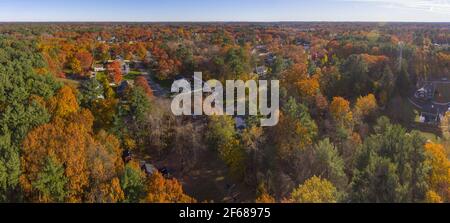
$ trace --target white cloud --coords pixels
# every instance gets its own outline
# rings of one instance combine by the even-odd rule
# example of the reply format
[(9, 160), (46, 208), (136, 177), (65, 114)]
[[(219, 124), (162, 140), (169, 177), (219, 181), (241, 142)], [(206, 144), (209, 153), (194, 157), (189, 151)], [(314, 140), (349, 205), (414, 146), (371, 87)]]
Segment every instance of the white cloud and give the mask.
[(440, 13), (446, 14), (450, 16), (450, 0), (344, 0), (342, 1), (357, 2), (362, 2), (378, 4), (384, 7), (394, 8), (411, 9), (419, 10), (424, 11)]

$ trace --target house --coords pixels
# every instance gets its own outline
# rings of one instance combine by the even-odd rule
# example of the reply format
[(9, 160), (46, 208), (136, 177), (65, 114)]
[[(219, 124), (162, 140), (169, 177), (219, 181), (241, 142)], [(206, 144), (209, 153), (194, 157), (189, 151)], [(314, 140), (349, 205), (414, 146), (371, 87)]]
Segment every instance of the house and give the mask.
[(299, 46), (303, 46), (305, 50), (309, 50), (311, 46), (311, 42), (303, 39), (297, 39), (296, 41), (296, 45)]
[(142, 171), (144, 171), (147, 176), (151, 176), (157, 172), (158, 171), (156, 167), (151, 164), (147, 163), (143, 161), (141, 161), (140, 164)]
[(102, 72), (106, 71), (106, 69), (103, 65), (99, 64), (95, 65), (94, 66), (94, 72)]
[(260, 67), (256, 67), (255, 71), (258, 76), (262, 77), (268, 74), (268, 68), (265, 66), (258, 66)]
[(246, 121), (245, 121), (244, 117), (238, 116), (236, 117), (235, 118), (235, 126), (238, 131), (242, 131), (246, 129), (247, 127)]
[(431, 100), (434, 98), (435, 94), (435, 86), (432, 84), (428, 84), (423, 87), (417, 90), (414, 96), (415, 98), (420, 99), (427, 100)]
[(269, 65), (272, 65), (276, 59), (278, 57), (272, 53), (269, 53), (265, 59), (265, 63)]
[(119, 95), (123, 95), (127, 89), (133, 86), (135, 84), (131, 81), (127, 80), (126, 81), (122, 81), (120, 85), (117, 88), (117, 92)]
[(109, 64), (114, 62), (117, 61), (120, 63), (122, 74), (126, 75), (129, 74), (131, 69), (130, 70), (130, 65), (131, 61), (129, 60), (124, 60), (122, 57), (118, 56), (115, 60), (108, 60), (107, 63)]
[(440, 115), (438, 114), (429, 113), (425, 112), (422, 112), (420, 115), (419, 120), (421, 123), (432, 124), (438, 124), (440, 121)]

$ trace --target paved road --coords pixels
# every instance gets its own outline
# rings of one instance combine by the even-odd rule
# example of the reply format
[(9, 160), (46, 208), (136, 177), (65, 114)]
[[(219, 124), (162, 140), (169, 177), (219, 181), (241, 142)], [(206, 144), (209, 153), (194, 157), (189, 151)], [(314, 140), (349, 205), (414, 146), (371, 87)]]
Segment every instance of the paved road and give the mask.
[(139, 66), (139, 68), (140, 72), (146, 77), (150, 86), (153, 91), (153, 95), (157, 97), (166, 97), (169, 95), (170, 91), (164, 88), (155, 81), (154, 77), (150, 73), (148, 70), (147, 71), (141, 63)]
[(413, 97), (414, 98), (410, 98), (409, 100), (415, 107), (419, 109), (423, 112), (432, 113), (437, 113), (438, 111), (441, 113), (449, 110), (450, 103), (436, 103), (438, 102), (420, 100)]

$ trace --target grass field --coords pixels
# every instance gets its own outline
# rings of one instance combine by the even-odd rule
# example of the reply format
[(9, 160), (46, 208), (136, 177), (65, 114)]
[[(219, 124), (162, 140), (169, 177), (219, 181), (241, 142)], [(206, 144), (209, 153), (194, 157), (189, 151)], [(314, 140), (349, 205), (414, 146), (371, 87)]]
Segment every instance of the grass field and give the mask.
[(137, 70), (132, 70), (126, 75), (124, 75), (124, 79), (127, 80), (135, 80), (135, 78), (143, 74), (141, 73), (143, 72), (141, 72)]

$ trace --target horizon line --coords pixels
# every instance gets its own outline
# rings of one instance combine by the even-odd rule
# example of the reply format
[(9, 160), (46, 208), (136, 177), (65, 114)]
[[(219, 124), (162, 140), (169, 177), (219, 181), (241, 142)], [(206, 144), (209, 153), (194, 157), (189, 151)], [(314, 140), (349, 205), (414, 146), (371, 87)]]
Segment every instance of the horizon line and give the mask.
[(416, 21), (394, 20), (388, 20), (384, 21), (380, 20), (323, 20), (279, 20), (267, 21), (247, 20), (249, 21), (243, 20), (242, 21), (236, 20), (237, 21), (229, 20), (230, 21), (224, 20), (216, 20), (194, 21), (196, 20), (188, 21), (137, 21), (117, 20), (113, 20), (109, 21), (105, 20), (94, 21), (96, 20), (86, 21), (69, 20), (65, 21), (64, 20), (32, 21), (1, 21), (0, 19), (0, 23), (450, 23), (450, 21)]

